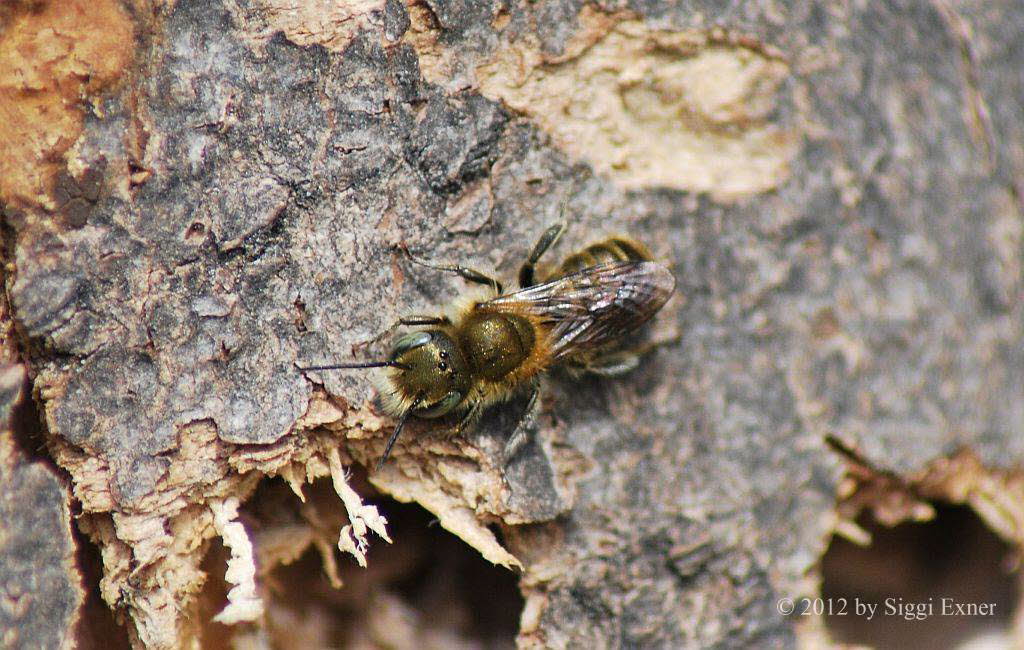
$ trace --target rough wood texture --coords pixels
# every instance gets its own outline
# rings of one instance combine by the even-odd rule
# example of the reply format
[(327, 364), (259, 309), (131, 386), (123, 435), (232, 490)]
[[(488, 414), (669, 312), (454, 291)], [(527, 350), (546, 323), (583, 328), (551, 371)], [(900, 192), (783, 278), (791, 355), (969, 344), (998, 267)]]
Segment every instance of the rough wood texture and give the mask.
[[(836, 520), (835, 495), (844, 464), (824, 442), (829, 433), (880, 469), (915, 478), (962, 447), (976, 455), (976, 472), (1013, 470), (1024, 459), (1024, 321), (1022, 264), (1024, 173), (1024, 12), (1013, 2), (732, 3), (639, 1), (629, 4), (362, 0), (340, 3), (249, 1), (11, 3), (0, 12), (0, 115), (10, 116), (1, 169), (8, 296), (56, 462), (67, 471), (84, 514), (77, 523), (103, 549), (105, 601), (126, 615), (135, 644), (169, 648), (204, 632), (190, 612), (206, 578), (199, 564), (218, 535), (240, 567), (251, 557), (230, 513), (267, 476), (282, 476), (294, 487), (330, 474), (347, 510), (353, 550), (376, 519), (349, 494), (342, 467), (374, 462), (392, 423), (375, 415), (369, 381), (359, 373), (300, 374), (295, 364), (381, 356), (399, 315), (429, 312), (464, 290), (460, 280), (410, 265), (398, 249), (496, 272), (509, 281), (535, 238), (564, 211), (571, 226), (556, 256), (607, 232), (624, 231), (649, 244), (679, 278), (678, 291), (653, 326), (652, 337), (677, 338), (622, 381), (552, 379), (529, 426), (536, 436), (518, 461), (502, 468), (501, 442), (520, 422), (514, 406), (491, 415), (467, 441), (430, 437), (431, 423), (411, 425), (391, 464), (368, 481), (401, 501), (417, 500), (491, 561), (520, 567), (526, 603), (518, 642), (556, 647), (791, 646), (797, 623), (776, 613), (777, 598), (814, 592), (813, 570)], [(1020, 544), (1024, 521), (1011, 518), (1001, 533)], [(257, 604), (241, 597), (233, 615), (261, 617)], [(504, 548), (486, 525), (501, 524)]]
[(34, 461), (20, 446), (13, 433), (16, 408), (22, 400), (25, 381), (24, 367), (7, 363), (0, 366), (0, 645), (11, 650), (35, 648), (75, 648), (74, 626), (83, 597), (80, 574), (75, 565), (75, 548), (70, 527), (69, 494), (52, 467), (41, 461)]

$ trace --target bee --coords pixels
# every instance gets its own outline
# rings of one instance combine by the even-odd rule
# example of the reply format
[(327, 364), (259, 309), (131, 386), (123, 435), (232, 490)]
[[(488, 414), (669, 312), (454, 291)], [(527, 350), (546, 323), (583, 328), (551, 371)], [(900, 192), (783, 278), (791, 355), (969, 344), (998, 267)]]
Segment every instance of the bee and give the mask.
[(478, 420), (485, 408), (508, 400), (528, 388), (535, 400), (541, 374), (558, 364), (573, 372), (617, 376), (638, 366), (639, 353), (622, 346), (623, 339), (654, 316), (674, 292), (675, 278), (666, 267), (655, 262), (646, 247), (622, 235), (590, 245), (567, 258), (549, 274), (538, 273), (538, 261), (563, 233), (566, 224), (559, 224), (544, 231), (519, 271), (519, 290), (507, 294), (499, 281), (472, 269), (456, 265), (436, 265), (410, 258), (420, 265), (457, 274), (466, 280), (490, 288), (490, 297), (458, 300), (445, 315), (410, 316), (400, 319), (400, 325), (420, 328), (397, 337), (386, 360), (301, 367), (302, 371), (366, 368), (383, 368), (377, 382), (383, 410), (399, 420), (376, 467), (381, 469), (410, 416), (429, 419), (458, 414), (457, 433)]

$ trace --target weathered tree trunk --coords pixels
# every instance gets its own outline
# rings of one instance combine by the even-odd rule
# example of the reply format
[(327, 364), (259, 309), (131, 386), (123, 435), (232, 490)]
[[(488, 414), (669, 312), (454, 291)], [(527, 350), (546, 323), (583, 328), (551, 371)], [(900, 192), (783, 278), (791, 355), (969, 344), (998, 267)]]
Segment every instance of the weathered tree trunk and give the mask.
[[(4, 359), (24, 363), (42, 422), (45, 450), (0, 433), (0, 644), (31, 648), (71, 642), (91, 625), (71, 553), (69, 497), (82, 544), (97, 544), (104, 569), (99, 591), (138, 647), (176, 648), (191, 642), (302, 646), (341, 609), (316, 604), (319, 622), (287, 618), (280, 568), (312, 548), (364, 629), (319, 643), (403, 643), (360, 585), (393, 579), (386, 550), (389, 511), (362, 503), (377, 492), (421, 504), (489, 561), (516, 570), (524, 599), (518, 644), (555, 647), (697, 647), (818, 643), (827, 632), (778, 611), (779, 600), (817, 594), (817, 566), (834, 529), (856, 537), (854, 520), (867, 505), (896, 521), (920, 515), (928, 498), (970, 504), (1008, 543), (1024, 544), (1024, 491), (1013, 472), (1024, 464), (1024, 199), (1024, 8), (1013, 2), (638, 2), (626, 3), (353, 0), (348, 2), (43, 0), (0, 7), (0, 181), (6, 262)], [(434, 421), (412, 422), (384, 469), (372, 470), (394, 423), (377, 410), (368, 376), (357, 372), (301, 373), (296, 365), (381, 357), (400, 315), (431, 312), (466, 290), (460, 279), (410, 264), (402, 252), (495, 272), (510, 285), (533, 240), (563, 212), (570, 225), (550, 261), (605, 233), (626, 232), (648, 245), (679, 279), (676, 295), (652, 323), (651, 338), (664, 341), (637, 370), (615, 381), (550, 377), (535, 412), (522, 419), (523, 403), (497, 408), (464, 439), (439, 436)], [(519, 426), (531, 434), (522, 454), (505, 464), (502, 443)], [(2, 376), (7, 423), (21, 376), (15, 365)], [(370, 567), (361, 575), (335, 556), (334, 543)], [(325, 581), (317, 564), (287, 580)], [(48, 579), (24, 583), (25, 567), (35, 567)]]

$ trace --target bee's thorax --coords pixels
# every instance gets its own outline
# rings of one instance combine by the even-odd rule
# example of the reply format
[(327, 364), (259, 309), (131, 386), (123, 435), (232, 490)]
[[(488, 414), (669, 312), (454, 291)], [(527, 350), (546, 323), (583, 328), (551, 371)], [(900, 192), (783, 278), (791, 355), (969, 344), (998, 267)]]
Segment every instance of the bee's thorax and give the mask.
[(524, 318), (512, 314), (486, 313), (470, 314), (460, 326), (460, 343), (468, 363), (475, 373), (486, 379), (494, 381), (501, 379), (520, 366), (533, 350), (536, 343), (536, 338), (531, 323)]

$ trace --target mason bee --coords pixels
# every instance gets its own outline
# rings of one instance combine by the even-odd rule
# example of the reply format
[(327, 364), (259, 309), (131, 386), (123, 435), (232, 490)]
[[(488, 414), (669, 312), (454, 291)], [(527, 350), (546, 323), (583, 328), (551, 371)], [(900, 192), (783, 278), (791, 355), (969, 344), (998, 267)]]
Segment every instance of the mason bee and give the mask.
[(399, 420), (376, 467), (382, 467), (409, 417), (436, 418), (448, 415), (460, 415), (456, 430), (460, 432), (477, 420), (486, 407), (505, 401), (529, 387), (535, 399), (540, 374), (558, 364), (573, 372), (589, 372), (610, 376), (627, 372), (638, 365), (638, 353), (622, 346), (622, 339), (648, 321), (666, 302), (675, 289), (675, 278), (667, 268), (655, 262), (646, 247), (622, 235), (585, 247), (538, 281), (538, 261), (563, 233), (565, 223), (546, 229), (519, 271), (520, 290), (506, 294), (501, 283), (475, 270), (455, 265), (434, 265), (411, 258), (420, 265), (456, 273), (468, 281), (489, 287), (492, 295), (485, 299), (464, 299), (453, 304), (447, 315), (405, 317), (400, 324), (422, 328), (397, 337), (386, 360), (301, 367), (305, 371), (363, 368), (383, 368), (377, 383), (383, 410)]

